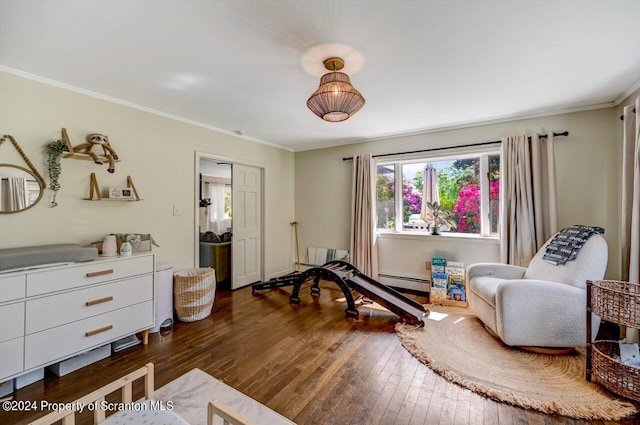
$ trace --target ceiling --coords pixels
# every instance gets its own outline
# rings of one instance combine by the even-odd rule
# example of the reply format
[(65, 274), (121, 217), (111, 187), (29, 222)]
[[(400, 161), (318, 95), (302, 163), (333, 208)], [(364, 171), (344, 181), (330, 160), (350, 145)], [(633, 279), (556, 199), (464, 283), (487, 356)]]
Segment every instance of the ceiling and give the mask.
[[(263, 0), (0, 0), (0, 70), (31, 77), (230, 133), (241, 131), (245, 137), (296, 151), (483, 123), (615, 105), (640, 86), (640, 0), (627, 0)], [(323, 73), (322, 60), (337, 55), (344, 57), (353, 84), (367, 100), (362, 110), (343, 123), (326, 123), (306, 108), (306, 100), (316, 88)]]

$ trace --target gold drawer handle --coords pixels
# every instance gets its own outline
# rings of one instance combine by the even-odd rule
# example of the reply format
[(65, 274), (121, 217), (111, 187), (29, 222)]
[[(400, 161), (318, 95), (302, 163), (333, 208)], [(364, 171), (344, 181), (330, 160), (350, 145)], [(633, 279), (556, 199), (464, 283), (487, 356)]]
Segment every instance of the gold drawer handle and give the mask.
[(113, 327), (113, 325), (108, 325), (101, 328), (96, 329), (85, 333), (85, 336), (88, 337), (107, 331), (112, 329)]
[(110, 296), (106, 297), (94, 300), (88, 301), (85, 304), (87, 307), (106, 302), (111, 301), (113, 300), (113, 296)]
[(104, 275), (111, 274), (115, 271), (112, 269), (107, 269), (109, 270), (105, 270), (94, 272), (88, 273), (87, 272), (86, 277), (90, 278), (91, 277), (101, 276)]

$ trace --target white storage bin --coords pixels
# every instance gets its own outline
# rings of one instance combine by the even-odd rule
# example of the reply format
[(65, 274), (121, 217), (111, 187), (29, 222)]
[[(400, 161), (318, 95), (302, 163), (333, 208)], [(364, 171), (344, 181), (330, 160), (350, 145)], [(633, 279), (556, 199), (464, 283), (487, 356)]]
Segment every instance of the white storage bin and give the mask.
[(161, 328), (168, 328), (172, 326), (173, 322), (173, 265), (168, 262), (157, 262), (155, 276), (155, 322), (154, 326), (149, 333), (155, 333), (159, 332)]

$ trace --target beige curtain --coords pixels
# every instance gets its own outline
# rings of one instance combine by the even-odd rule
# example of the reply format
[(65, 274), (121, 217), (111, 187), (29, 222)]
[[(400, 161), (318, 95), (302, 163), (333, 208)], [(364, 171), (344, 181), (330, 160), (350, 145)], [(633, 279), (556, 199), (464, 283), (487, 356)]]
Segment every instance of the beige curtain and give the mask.
[(2, 195), (2, 199), (0, 199), (0, 210), (5, 211), (18, 211), (26, 208), (28, 201), (27, 179), (20, 177), (9, 177), (1, 180), (0, 184), (4, 187), (0, 192)]
[[(635, 114), (633, 105), (624, 108), (623, 117), (624, 121), (623, 142), (622, 187), (622, 221), (621, 225), (622, 265), (622, 279), (629, 282), (640, 283), (640, 277), (640, 114), (640, 97), (635, 100)], [(639, 342), (638, 330), (627, 329), (627, 342)]]
[(374, 206), (375, 198), (375, 164), (371, 154), (356, 155), (353, 160), (352, 199), (351, 226), (350, 253), (351, 263), (363, 273), (377, 280), (378, 270), (377, 249), (375, 235), (375, 210)]
[(502, 138), (500, 171), (501, 195), (500, 261), (504, 263), (522, 266), (527, 266), (530, 260), (546, 241), (558, 231), (556, 183), (553, 132), (550, 131), (546, 139), (540, 139), (539, 134), (533, 134), (530, 139), (525, 135)]
[(212, 183), (208, 182), (207, 184), (209, 189), (209, 196), (211, 203), (208, 208), (209, 220), (208, 229), (219, 235), (225, 233), (231, 226), (231, 219), (226, 217), (225, 212), (225, 195), (227, 188), (225, 184), (219, 183)]
[[(634, 106), (624, 107), (623, 117), (624, 121), (623, 141), (622, 186), (622, 238), (622, 280), (633, 282), (640, 282), (640, 115), (633, 112)], [(636, 113), (640, 105), (640, 97), (635, 102)]]

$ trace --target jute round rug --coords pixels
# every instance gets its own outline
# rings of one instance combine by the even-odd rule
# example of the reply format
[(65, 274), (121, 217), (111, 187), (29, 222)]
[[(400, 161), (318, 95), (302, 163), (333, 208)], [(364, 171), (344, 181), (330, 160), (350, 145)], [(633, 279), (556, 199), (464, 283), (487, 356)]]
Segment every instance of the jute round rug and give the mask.
[(429, 305), (431, 313), (423, 329), (398, 323), (395, 327), (403, 346), (419, 360), (446, 379), (484, 396), (506, 403), (551, 414), (557, 414), (579, 419), (602, 420), (618, 420), (638, 412), (632, 403), (615, 398), (597, 385), (585, 380), (585, 359), (582, 353), (560, 356), (537, 354), (508, 347), (492, 336), (485, 330), (482, 323), (467, 309)]

